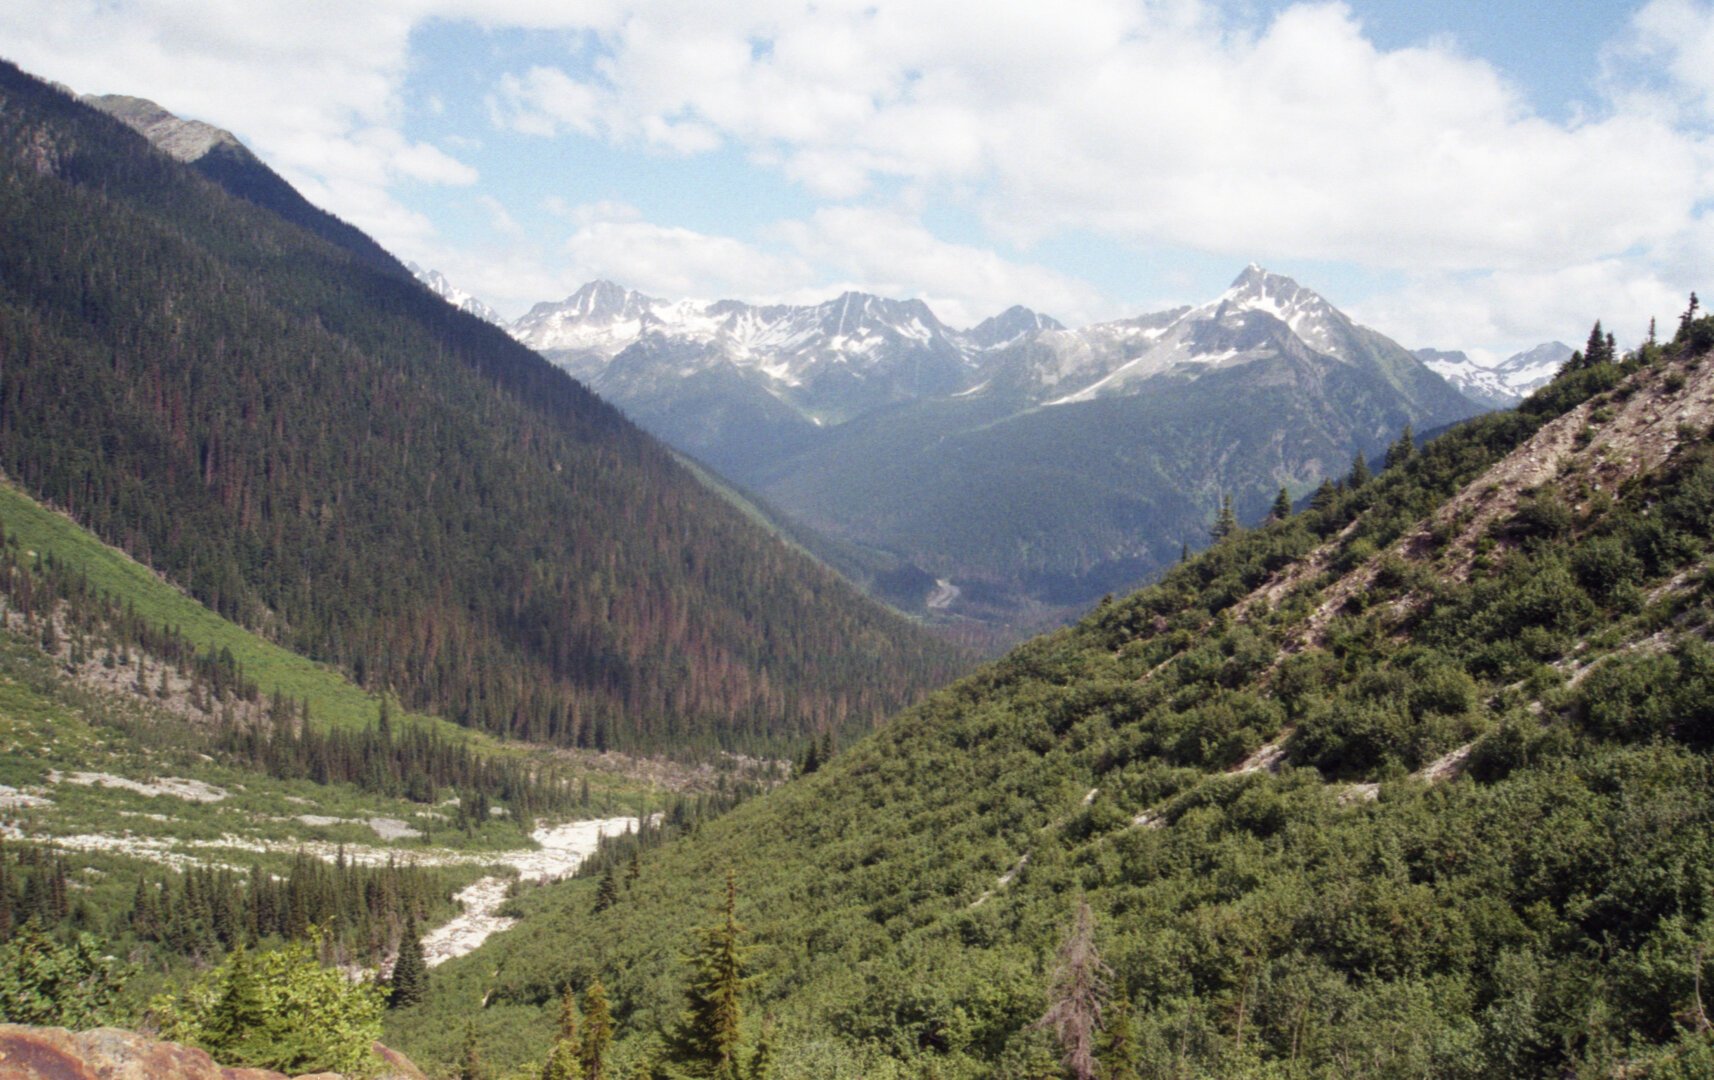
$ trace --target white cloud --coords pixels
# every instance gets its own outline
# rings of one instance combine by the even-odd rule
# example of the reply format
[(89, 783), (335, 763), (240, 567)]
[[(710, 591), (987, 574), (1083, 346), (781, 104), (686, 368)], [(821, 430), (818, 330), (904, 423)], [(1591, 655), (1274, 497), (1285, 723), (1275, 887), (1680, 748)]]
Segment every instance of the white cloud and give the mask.
[(398, 91), (407, 67), (409, 34), (429, 4), (402, 2), (350, 5), (319, 0), (293, 4), (228, 3), (217, 0), (14, 0), (0, 7), (0, 36), (9, 59), (85, 93), (120, 93), (149, 97), (171, 111), (231, 129), (308, 197), (396, 247), (423, 241), (433, 225), (398, 199), (392, 188), (401, 181), (468, 186), (479, 181), (477, 171), (437, 146), (406, 138), (400, 130)]
[[(1009, 260), (983, 248), (945, 242), (905, 214), (864, 208), (825, 208), (804, 219), (777, 223), (759, 243), (646, 221), (631, 205), (604, 201), (573, 206), (552, 198), (554, 216), (573, 226), (563, 243), (551, 251), (529, 245), (527, 236), (477, 259), (446, 249), (427, 256), (459, 284), (504, 311), (520, 312), (535, 301), (565, 295), (586, 281), (604, 277), (661, 299), (739, 299), (754, 302), (815, 303), (849, 290), (923, 299), (948, 324), (965, 327), (1019, 302), (1072, 322), (1121, 313), (1097, 288), (1046, 268)], [(504, 274), (492, 272), (496, 261), (505, 265)]]
[(1596, 318), (1627, 348), (1642, 341), (1651, 318), (1658, 319), (1662, 336), (1671, 336), (1676, 315), (1685, 306), (1686, 294), (1647, 266), (1623, 258), (1581, 263), (1549, 271), (1505, 271), (1476, 275), (1425, 275), (1392, 292), (1347, 307), (1353, 317), (1384, 332), (1407, 347), (1462, 348), (1475, 341), (1502, 357), (1552, 339), (1580, 347)]
[[(1309, 259), (1406, 274), (1410, 286), (1366, 306), (1421, 342), (1504, 341), (1624, 305), (1639, 308), (1702, 283), (1714, 177), (1714, 9), (1707, 0), (1649, 0), (1615, 36), (1596, 109), (1562, 122), (1539, 115), (1503, 73), (1439, 40), (1390, 51), (1376, 46), (1346, 5), (1301, 2), (1258, 24), (1253, 5), (1202, 0), (1061, 0), (1053, 4), (996, 4), (989, 0), (577, 0), (375, 0), (361, 5), (200, 0), (14, 0), (0, 7), (0, 39), (10, 60), (82, 91), (136, 93), (235, 131), (310, 197), (422, 262), (442, 253), (441, 267), (500, 303), (596, 271), (663, 294), (784, 294), (849, 284), (930, 298), (948, 319), (979, 317), (1016, 300), (1069, 319), (1114, 313), (1076, 274), (999, 256), (996, 242), (946, 243), (922, 224), (922, 207), (968, 210), (1012, 247), (1086, 231), (1151, 252), (1180, 250), (1291, 269)], [(464, 155), (492, 149), (509, 131), (651, 149), (693, 172), (698, 155), (732, 147), (826, 203), (775, 234), (743, 238), (677, 228), (612, 204), (560, 205), (574, 231), (568, 247), (548, 251), (535, 207), (498, 207)], [(483, 70), (495, 132), (467, 132), (431, 143), (405, 134), (413, 32), (431, 21), (556, 32), (567, 60), (549, 65), (538, 47), (506, 70)], [(411, 184), (470, 186), (495, 230), (494, 243), (452, 251), (412, 197)]]
[(1633, 37), (1619, 47), (1618, 58), (1630, 57), (1663, 65), (1676, 97), (1704, 121), (1714, 120), (1714, 8), (1694, 0), (1652, 0), (1633, 17)]
[[(1073, 323), (1117, 312), (1095, 287), (1044, 267), (1010, 261), (988, 249), (942, 241), (912, 218), (882, 210), (842, 207), (819, 210), (809, 220), (781, 225), (779, 233), (805, 258), (824, 270), (824, 281), (836, 281), (853, 288), (883, 295), (917, 297), (925, 300), (942, 320), (953, 326), (969, 326), (1018, 302)], [(837, 289), (824, 284), (819, 300)]]
[[(1663, 241), (1681, 229), (1706, 189), (1706, 148), (1646, 109), (1560, 124), (1533, 114), (1518, 91), (1490, 66), (1439, 43), (1391, 51), (1377, 49), (1342, 4), (1303, 4), (1286, 9), (1257, 34), (1223, 22), (1211, 5), (1075, 0), (1053, 5), (1000, 5), (972, 0), (844, 0), (815, 7), (649, 3), (602, 38), (605, 51), (595, 70), (575, 76), (538, 67), (500, 87), (515, 125), (542, 130), (560, 125), (689, 152), (736, 140), (820, 196), (850, 199), (883, 177), (976, 186), (993, 227), (1025, 239), (1068, 228), (1094, 229), (1142, 243), (1183, 245), (1242, 258), (1351, 260), (1384, 267), (1544, 269)], [(1685, 0), (1655, 0), (1680, 22), (1707, 14)], [(1679, 65), (1689, 77), (1714, 69), (1688, 50)]]
[(662, 226), (622, 214), (615, 220), (602, 220), (589, 216), (564, 244), (570, 276), (581, 281), (605, 277), (648, 294), (671, 299), (771, 296), (804, 283), (812, 269), (796, 257), (765, 251), (733, 238), (706, 234), (679, 227)]

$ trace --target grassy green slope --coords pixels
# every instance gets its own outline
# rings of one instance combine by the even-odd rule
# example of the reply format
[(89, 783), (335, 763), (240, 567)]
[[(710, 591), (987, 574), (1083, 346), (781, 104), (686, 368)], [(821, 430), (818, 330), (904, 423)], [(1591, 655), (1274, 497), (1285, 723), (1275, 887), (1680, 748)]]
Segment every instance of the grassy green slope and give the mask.
[(1045, 1010), (1052, 952), (1080, 895), (1093, 905), (1115, 995), (1128, 1001), (1145, 1077), (1705, 1076), (1714, 1054), (1695, 996), (1714, 950), (1714, 649), (1714, 582), (1706, 569), (1714, 527), (1714, 367), (1651, 355), (1640, 369), (1605, 367), (1564, 378), (1515, 413), (1478, 418), (1358, 490), (1331, 493), (1317, 509), (1233, 538), (1070, 629), (1034, 641), (905, 714), (819, 771), (706, 826), (696, 838), (650, 854), (618, 906), (592, 916), (593, 880), (526, 892), (521, 929), (444, 970), (431, 1003), (395, 1018), (393, 1036), (429, 1061), (453, 1053), (446, 1017), (477, 1007), (486, 1051), (515, 1062), (542, 1051), (559, 989), (599, 976), (616, 995), (625, 1062), (648, 1059), (680, 1008), (686, 953), (732, 869), (753, 946), (748, 1038), (770, 1017), (783, 1076), (1057, 1077), (1049, 1034), (1031, 1024)]
[[(202, 649), (229, 649), (245, 672), (267, 696), (277, 692), (295, 700), (308, 701), (317, 722), (358, 730), (372, 726), (378, 711), (378, 698), (329, 665), (319, 664), (268, 641), (207, 609), (167, 580), (119, 550), (105, 544), (64, 515), (45, 508), (11, 484), (0, 482), (0, 525), (29, 552), (52, 558), (86, 577), (94, 587), (125, 604), (156, 625), (174, 627)], [(410, 714), (413, 721), (437, 727), (443, 735), (494, 750), (502, 746), (496, 740), (427, 714)]]

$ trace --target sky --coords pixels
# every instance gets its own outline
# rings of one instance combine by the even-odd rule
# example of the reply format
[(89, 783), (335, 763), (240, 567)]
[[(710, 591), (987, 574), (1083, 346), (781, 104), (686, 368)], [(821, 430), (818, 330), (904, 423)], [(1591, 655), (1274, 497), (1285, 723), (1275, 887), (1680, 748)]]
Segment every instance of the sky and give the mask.
[(1670, 328), (1691, 290), (1714, 287), (1714, 0), (1283, 3), (1272, 0), (721, 0), (9, 0), (0, 7), (0, 56), (82, 93), (129, 93), (231, 131), (315, 202), (366, 230), (399, 256), (436, 269), (510, 318), (602, 277), (659, 297), (812, 302), (852, 289), (923, 299), (951, 326), (968, 326), (1017, 302), (1077, 325), (1211, 300), (1251, 261), (1289, 275), (1408, 347), (1460, 348), (1489, 363), (1548, 339), (1579, 344), (1597, 317), (1625, 343), (1638, 341), (1653, 316)]

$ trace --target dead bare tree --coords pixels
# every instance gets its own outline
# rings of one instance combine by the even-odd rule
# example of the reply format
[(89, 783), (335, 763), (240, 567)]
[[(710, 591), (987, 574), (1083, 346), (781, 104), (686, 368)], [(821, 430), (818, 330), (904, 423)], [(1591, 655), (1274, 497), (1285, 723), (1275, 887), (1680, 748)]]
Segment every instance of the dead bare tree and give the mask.
[(1095, 1074), (1096, 1033), (1101, 1027), (1101, 1019), (1108, 993), (1108, 980), (1113, 972), (1099, 957), (1094, 942), (1094, 919), (1087, 901), (1080, 898), (1072, 927), (1058, 950), (1048, 1008), (1035, 1026), (1053, 1029), (1064, 1053), (1062, 1061), (1077, 1080), (1092, 1080)]

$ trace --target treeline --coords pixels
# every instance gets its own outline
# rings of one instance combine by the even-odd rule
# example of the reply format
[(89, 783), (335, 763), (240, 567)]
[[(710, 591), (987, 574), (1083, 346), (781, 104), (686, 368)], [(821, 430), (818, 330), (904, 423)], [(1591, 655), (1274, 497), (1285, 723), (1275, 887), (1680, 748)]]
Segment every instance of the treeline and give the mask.
[[(56, 926), (70, 921), (73, 914), (68, 867), (62, 855), (51, 847), (32, 844), (0, 843), (0, 942), (8, 941), (19, 927), (32, 920), (44, 926)], [(77, 922), (87, 928), (93, 917), (86, 908), (79, 908)]]
[(409, 705), (510, 737), (596, 748), (793, 750), (822, 730), (860, 729), (948, 677), (960, 660), (945, 643), (882, 610), (727, 506), (611, 408), (496, 329), (450, 308), (414, 283), (324, 244), (153, 151), (134, 133), (8, 67), (0, 72), (0, 173), (0, 466), (29, 490), (179, 583), (207, 606), (302, 653), (341, 665), (370, 689), (392, 688)]
[(449, 792), (458, 792), (458, 828), (465, 829), (489, 820), (490, 807), (503, 806), (525, 833), (537, 815), (566, 812), (589, 804), (586, 786), (575, 788), (558, 770), (536, 763), (475, 751), (465, 742), (452, 740), (414, 723), (395, 731), (389, 705), (383, 699), (377, 724), (359, 732), (315, 727), (310, 721), (309, 706), (275, 694), (262, 721), (244, 725), (224, 724), (215, 732), (214, 745), (232, 761), (279, 779), (307, 779), (318, 784), (350, 783), (362, 790), (424, 804), (440, 803)]
[(318, 941), (327, 960), (373, 965), (394, 954), (407, 927), (452, 914), (454, 907), (447, 890), (429, 871), (410, 865), (369, 866), (346, 861), (342, 853), (334, 863), (300, 853), (282, 878), (252, 866), (247, 875), (227, 868), (192, 869), (155, 878), (140, 877), (123, 925), (137, 940), (160, 944), (176, 955), (209, 959), (235, 947), (263, 940)]
[(160, 949), (166, 956), (210, 962), (232, 948), (265, 940), (318, 941), (328, 962), (375, 964), (395, 954), (406, 927), (450, 917), (457, 910), (441, 872), (408, 864), (365, 865), (347, 860), (341, 851), (334, 863), (300, 852), (284, 875), (271, 874), (254, 864), (246, 873), (227, 867), (201, 867), (140, 873), (128, 906), (100, 912), (76, 895), (65, 856), (50, 844), (14, 842), (0, 845), (0, 944), (9, 940), (29, 922), (58, 937), (88, 933), (109, 944), (140, 943)]

